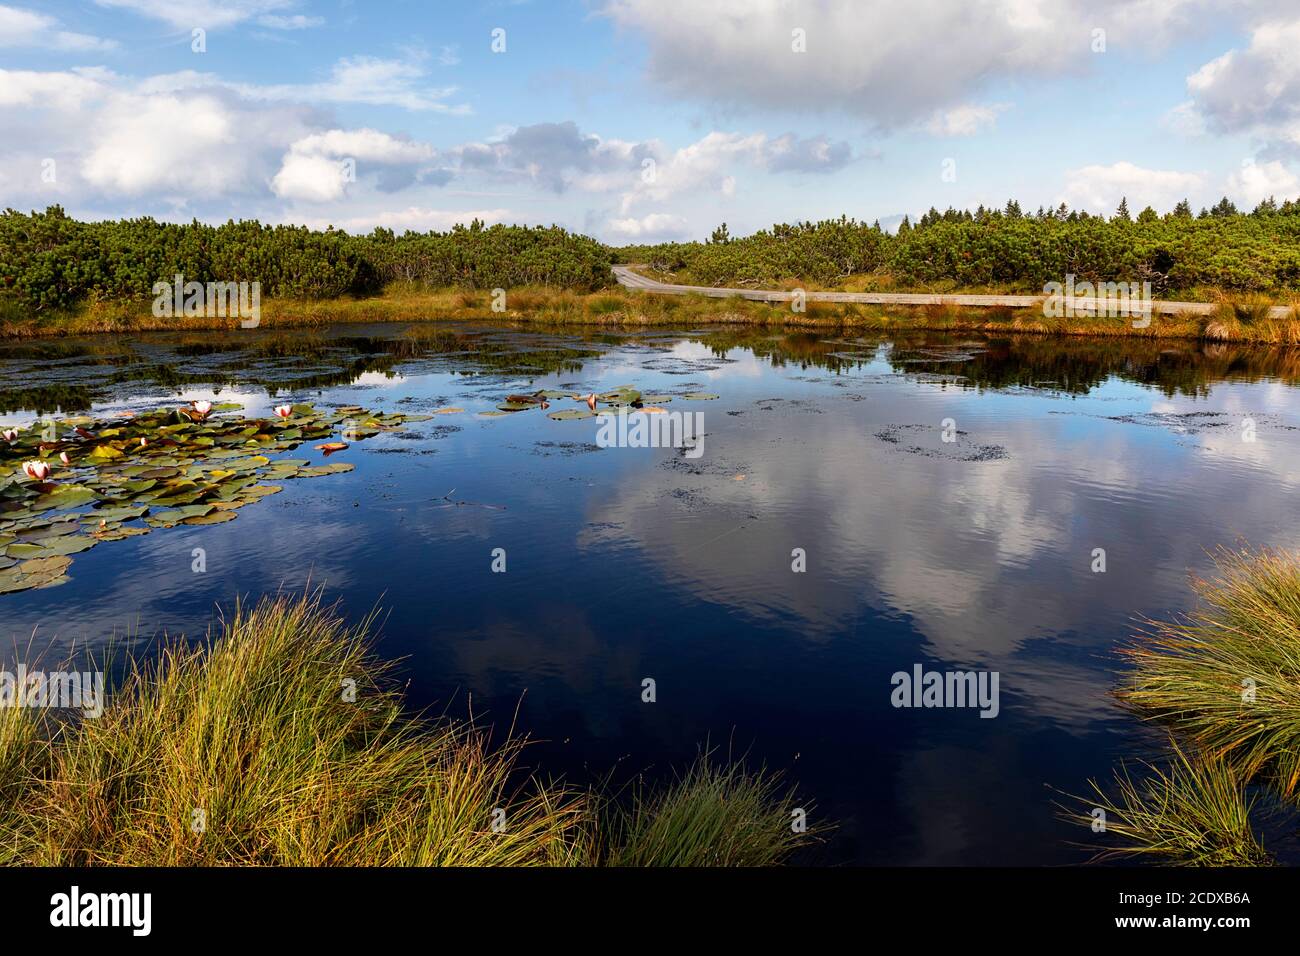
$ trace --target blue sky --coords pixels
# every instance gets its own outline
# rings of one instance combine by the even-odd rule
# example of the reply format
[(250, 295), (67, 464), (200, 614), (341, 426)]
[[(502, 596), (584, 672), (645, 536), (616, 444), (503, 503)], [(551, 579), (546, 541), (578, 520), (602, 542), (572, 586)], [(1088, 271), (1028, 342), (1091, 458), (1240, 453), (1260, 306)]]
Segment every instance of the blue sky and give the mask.
[[(1292, 0), (504, 0), (480, 3), (326, 0), (7, 0), (0, 11), (0, 204), (29, 210), (58, 201), (78, 217), (247, 218), (346, 228), (442, 229), (477, 216), (492, 221), (561, 224), (614, 242), (703, 237), (722, 220), (738, 235), (777, 222), (848, 215), (890, 224), (934, 206), (1058, 204), (1109, 213), (1124, 194), (1135, 211), (1148, 203), (1163, 212), (1186, 195), (1199, 208), (1227, 194), (1241, 206), (1300, 195), (1300, 11)], [(492, 50), (497, 29), (504, 31), (504, 50)]]

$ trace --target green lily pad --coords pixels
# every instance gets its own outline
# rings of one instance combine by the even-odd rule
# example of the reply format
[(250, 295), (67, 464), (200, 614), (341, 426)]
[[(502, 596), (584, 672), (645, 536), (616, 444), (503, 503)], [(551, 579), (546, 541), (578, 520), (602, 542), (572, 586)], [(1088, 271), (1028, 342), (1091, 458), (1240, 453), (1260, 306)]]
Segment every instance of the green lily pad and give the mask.
[(549, 413), (547, 417), (554, 420), (559, 421), (575, 420), (586, 419), (595, 417), (595, 413), (585, 408), (583, 409), (566, 409)]
[(303, 477), (314, 477), (353, 471), (356, 466), (351, 463), (343, 463), (341, 462), (305, 468), (299, 470), (299, 475)]
[(714, 400), (720, 398), (718, 394), (699, 392), (691, 392), (683, 395), (682, 398), (689, 400)]

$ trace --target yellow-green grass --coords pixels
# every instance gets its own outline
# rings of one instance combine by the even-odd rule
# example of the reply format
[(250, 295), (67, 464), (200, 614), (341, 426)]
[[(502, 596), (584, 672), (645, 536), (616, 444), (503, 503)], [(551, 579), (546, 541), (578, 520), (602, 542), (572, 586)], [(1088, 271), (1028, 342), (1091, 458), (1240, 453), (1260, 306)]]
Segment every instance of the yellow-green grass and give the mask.
[(1300, 555), (1280, 550), (1220, 550), (1216, 556), (1217, 574), (1212, 580), (1195, 580), (1198, 608), (1173, 620), (1147, 623), (1123, 651), (1132, 667), (1118, 691), (1119, 698), (1146, 719), (1159, 723), (1173, 736), (1172, 757), (1166, 770), (1147, 763), (1145, 780), (1136, 783), (1125, 770), (1116, 775), (1113, 799), (1094, 781), (1094, 799), (1075, 798), (1070, 818), (1091, 825), (1090, 806), (1107, 810), (1107, 833), (1120, 838), (1118, 848), (1108, 839), (1106, 853), (1153, 855), (1170, 862), (1203, 865), (1261, 865), (1272, 861), (1252, 829), (1253, 799), (1264, 793), (1286, 814), (1300, 811)]
[(1119, 858), (1142, 858), (1175, 865), (1196, 866), (1266, 866), (1274, 862), (1252, 831), (1251, 816), (1254, 801), (1239, 776), (1223, 761), (1187, 753), (1174, 742), (1168, 768), (1143, 763), (1143, 777), (1135, 781), (1126, 766), (1117, 771), (1112, 786), (1114, 797), (1093, 780), (1091, 796), (1071, 798), (1071, 805), (1064, 808), (1066, 817), (1106, 835), (1097, 839), (1105, 844), (1093, 858), (1098, 862)]
[(659, 792), (639, 784), (628, 808), (613, 807), (606, 815), (611, 821), (612, 846), (607, 852), (610, 866), (762, 866), (792, 853), (808, 836), (796, 830), (796, 812), (802, 809), (805, 821), (811, 806), (798, 807), (792, 790), (782, 788), (779, 776), (760, 771), (749, 774), (737, 763), (716, 762), (706, 753), (675, 783)]
[[(1056, 318), (1044, 316), (1041, 309), (973, 308), (950, 306), (880, 306), (810, 302), (804, 312), (795, 312), (788, 304), (757, 302), (736, 297), (721, 299), (697, 295), (675, 296), (654, 294), (617, 287), (589, 294), (539, 286), (507, 290), (503, 311), (493, 311), (491, 293), (486, 290), (433, 289), (399, 283), (372, 297), (314, 300), (268, 299), (261, 304), (261, 329), (318, 328), (341, 323), (488, 321), (519, 325), (633, 327), (708, 324), (738, 324), (791, 329), (850, 329), (868, 331), (944, 330), (1053, 335), (1197, 339), (1231, 342), (1279, 344), (1300, 344), (1300, 318), (1271, 319), (1260, 316), (1257, 300), (1224, 298), (1215, 316), (1154, 315), (1146, 328), (1135, 328), (1127, 318), (1088, 317)], [(97, 302), (60, 314), (30, 315), (9, 305), (0, 308), (0, 339), (169, 330), (238, 329), (239, 318), (154, 317), (147, 302)]]
[[(311, 595), (295, 599), (277, 596), (238, 609), (203, 643), (170, 642), (146, 661), (131, 660), (101, 717), (57, 722), (40, 710), (0, 707), (0, 863), (33, 865), (379, 865), (567, 866), (664, 860), (662, 844), (642, 849), (645, 832), (673, 835), (678, 825), (671, 808), (695, 806), (715, 824), (707, 833), (683, 828), (671, 862), (682, 865), (765, 865), (783, 862), (795, 847), (788, 830), (754, 829), (755, 817), (770, 822), (788, 813), (766, 777), (702, 761), (655, 802), (618, 809), (618, 802), (528, 773), (520, 762), (526, 744), (515, 737), (493, 748), (485, 730), (447, 717), (415, 718), (406, 713), (391, 665), (377, 660), (368, 636), (371, 620), (351, 629), (332, 608)], [(618, 823), (624, 813), (646, 823), (628, 831)]]
[(1295, 796), (1300, 785), (1300, 558), (1284, 551), (1221, 550), (1217, 556), (1218, 577), (1193, 583), (1201, 605), (1189, 615), (1169, 622), (1150, 622), (1124, 652), (1134, 667), (1119, 693), (1121, 698), (1153, 719), (1169, 722), (1210, 757), (1227, 761), (1250, 780), (1265, 774), (1285, 796)]

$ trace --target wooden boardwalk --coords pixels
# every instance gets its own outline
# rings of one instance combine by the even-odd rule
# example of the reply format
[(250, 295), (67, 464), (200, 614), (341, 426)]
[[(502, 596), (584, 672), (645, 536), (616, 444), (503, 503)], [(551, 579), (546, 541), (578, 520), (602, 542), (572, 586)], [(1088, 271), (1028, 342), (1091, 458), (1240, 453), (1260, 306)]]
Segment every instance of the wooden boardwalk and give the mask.
[[(1043, 308), (1049, 297), (1045, 295), (1003, 295), (838, 292), (811, 291), (806, 293), (806, 302), (854, 303), (880, 305), (951, 305), (976, 308)], [(787, 291), (693, 286), (663, 283), (638, 274), (630, 266), (614, 266), (613, 271), (619, 283), (628, 288), (655, 294), (680, 295), (693, 294), (717, 298), (739, 297), (750, 300), (769, 302), (787, 302), (793, 299), (794, 293)], [(1075, 314), (1105, 316), (1119, 304), (1120, 300), (1102, 297), (1072, 297), (1062, 301), (1062, 307), (1072, 308)], [(1182, 314), (1205, 315), (1213, 314), (1217, 308), (1216, 304), (1152, 300), (1149, 307), (1154, 314), (1178, 315)], [(1288, 318), (1292, 314), (1288, 306), (1275, 306), (1270, 309), (1271, 318)]]

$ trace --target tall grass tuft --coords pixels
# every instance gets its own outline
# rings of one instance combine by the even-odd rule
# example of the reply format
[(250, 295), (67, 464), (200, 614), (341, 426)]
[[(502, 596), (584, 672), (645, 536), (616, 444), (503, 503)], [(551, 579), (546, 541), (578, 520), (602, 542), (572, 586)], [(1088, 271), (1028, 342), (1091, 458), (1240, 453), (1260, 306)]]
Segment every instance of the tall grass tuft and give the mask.
[(644, 796), (623, 817), (610, 800), (526, 775), (519, 761), (524, 743), (514, 738), (493, 750), (484, 731), (448, 718), (416, 719), (406, 714), (390, 668), (372, 654), (369, 619), (351, 629), (318, 595), (278, 596), (238, 608), (200, 645), (171, 642), (146, 663), (131, 661), (100, 717), (66, 723), (23, 708), (0, 708), (0, 862), (46, 865), (356, 865), (569, 866), (611, 862), (603, 847), (616, 846), (618, 862), (673, 862), (683, 866), (770, 863), (783, 859), (794, 842), (770, 779), (734, 768), (696, 768), (663, 797)]
[(640, 788), (634, 793), (630, 807), (613, 811), (613, 846), (607, 861), (613, 866), (769, 866), (784, 862), (801, 842), (791, 825), (792, 795), (781, 791), (779, 777), (761, 772), (750, 775), (735, 763), (719, 764), (705, 753), (667, 790), (656, 793)]
[(1221, 550), (1217, 556), (1218, 580), (1194, 582), (1202, 606), (1189, 616), (1169, 622), (1153, 622), (1124, 652), (1135, 668), (1120, 692), (1121, 698), (1158, 720), (1169, 721), (1211, 759), (1227, 761), (1248, 780), (1263, 772), (1273, 779), (1282, 795), (1295, 796), (1300, 785), (1300, 563), (1294, 555), (1268, 550), (1257, 552)]
[(1099, 861), (1121, 857), (1152, 857), (1177, 865), (1210, 866), (1262, 866), (1273, 862), (1252, 831), (1250, 817), (1254, 800), (1247, 797), (1243, 783), (1233, 769), (1220, 760), (1191, 756), (1174, 742), (1172, 759), (1167, 769), (1146, 763), (1146, 778), (1136, 782), (1125, 767), (1115, 773), (1113, 799), (1094, 781), (1090, 781), (1093, 796), (1073, 798), (1077, 809), (1067, 809), (1066, 817), (1088, 826), (1095, 822), (1091, 809), (1100, 808), (1105, 812), (1105, 832), (1122, 840), (1123, 846), (1100, 850), (1095, 859)]

